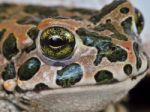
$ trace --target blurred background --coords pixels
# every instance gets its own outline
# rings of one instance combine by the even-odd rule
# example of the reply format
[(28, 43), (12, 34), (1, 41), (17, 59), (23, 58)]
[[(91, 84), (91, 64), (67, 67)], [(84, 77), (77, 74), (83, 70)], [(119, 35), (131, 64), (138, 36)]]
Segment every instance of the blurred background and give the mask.
[[(150, 74), (148, 74), (135, 88), (131, 90), (128, 96), (128, 100), (124, 102), (123, 102), (129, 110), (129, 112), (150, 112)], [(71, 7), (81, 7), (93, 9), (99, 9), (103, 7), (106, 3), (109, 3), (113, 0), (0, 0), (0, 3), (5, 2), (12, 3), (35, 4), (45, 5), (49, 6), (60, 5)], [(136, 7), (143, 13), (145, 20), (145, 26), (143, 31), (141, 35), (142, 40), (144, 44), (142, 45), (146, 46), (145, 48), (148, 53), (150, 54), (150, 37), (149, 39), (150, 33), (150, 12), (150, 0), (131, 0), (132, 4)]]

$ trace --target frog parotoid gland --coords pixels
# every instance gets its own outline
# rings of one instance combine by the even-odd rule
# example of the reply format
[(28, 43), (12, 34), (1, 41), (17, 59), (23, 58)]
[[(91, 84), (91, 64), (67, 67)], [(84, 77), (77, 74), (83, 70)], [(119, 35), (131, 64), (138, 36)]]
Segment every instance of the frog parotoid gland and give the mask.
[[(33, 94), (39, 93), (31, 98), (36, 99), (35, 96), (40, 96), (39, 92), (43, 92), (45, 90), (48, 92), (53, 93), (53, 91), (60, 91), (60, 94), (72, 90), (72, 94), (78, 87), (78, 97), (80, 97), (79, 93), (83, 92), (85, 88), (90, 87), (87, 91), (94, 87), (98, 88), (103, 94), (108, 92), (112, 96), (109, 89), (110, 88), (119, 92), (118, 85), (122, 84), (121, 89), (128, 92), (139, 80), (143, 78), (148, 68), (148, 61), (147, 56), (141, 47), (141, 43), (139, 40), (139, 35), (143, 28), (143, 18), (140, 12), (130, 4), (129, 0), (114, 0), (113, 2), (105, 6), (100, 10), (93, 10), (77, 8), (53, 7), (27, 5), (5, 4), (0, 4), (0, 61), (1, 87), (2, 85), (1, 91), (8, 93), (13, 93), (19, 99), (21, 94), (26, 94), (30, 92)], [(69, 112), (73, 112), (82, 110), (86, 111), (93, 108), (88, 107), (85, 109), (80, 108), (71, 108), (71, 111), (66, 105), (65, 109)], [(56, 108), (50, 105), (48, 107), (50, 111), (60, 112), (57, 106), (55, 103)], [(17, 110), (22, 109), (27, 109), (17, 103), (13, 104)], [(130, 86), (127, 90), (123, 84), (127, 81), (131, 82)], [(107, 98), (102, 102), (111, 102), (112, 99)], [(67, 101), (75, 101), (72, 99), (67, 99)], [(94, 105), (102, 105), (95, 102)], [(106, 91), (101, 90), (105, 87)], [(93, 88), (89, 93), (90, 94), (94, 89)], [(101, 92), (97, 92), (97, 94), (101, 94)], [(98, 99), (101, 100), (102, 96)], [(131, 84), (133, 80), (134, 84)], [(51, 103), (51, 100), (47, 101)], [(64, 112), (63, 108), (61, 112)]]

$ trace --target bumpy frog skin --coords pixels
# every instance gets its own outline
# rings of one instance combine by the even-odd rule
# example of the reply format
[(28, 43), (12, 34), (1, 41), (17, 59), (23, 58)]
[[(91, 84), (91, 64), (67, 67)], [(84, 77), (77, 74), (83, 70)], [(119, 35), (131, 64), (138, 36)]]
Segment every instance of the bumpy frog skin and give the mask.
[[(117, 87), (111, 87), (111, 85), (118, 85), (122, 82), (130, 81), (132, 83), (118, 86), (125, 89), (130, 85), (127, 91), (133, 87), (144, 75), (148, 68), (148, 60), (146, 55), (143, 51), (139, 37), (140, 30), (142, 26), (139, 27), (137, 22), (138, 18), (135, 19), (137, 12), (127, 0), (114, 0), (111, 4), (107, 5), (102, 9), (100, 11), (84, 9), (72, 9), (61, 7), (50, 7), (26, 5), (4, 4), (0, 4), (0, 59), (1, 87), (2, 85), (1, 91), (10, 92), (16, 94), (26, 94), (31, 92), (33, 94), (38, 92), (37, 96), (45, 90), (47, 92), (43, 94), (56, 93), (63, 94), (68, 92), (88, 90), (93, 87), (100, 88), (111, 88), (117, 91)], [(103, 94), (109, 92), (111, 95), (111, 91), (103, 89)], [(55, 110), (55, 112), (59, 110), (57, 106), (51, 112)], [(75, 111), (73, 107), (70, 111), (69, 112)], [(50, 104), (48, 110), (52, 109), (51, 108)], [(47, 99), (49, 103), (53, 103)], [(76, 108), (76, 111), (81, 110)], [(30, 94), (33, 98), (35, 96)], [(19, 105), (16, 107), (23, 107)], [(82, 96), (78, 95), (76, 96), (80, 97)], [(87, 107), (88, 110), (91, 107)], [(88, 89), (84, 88), (89, 87)]]

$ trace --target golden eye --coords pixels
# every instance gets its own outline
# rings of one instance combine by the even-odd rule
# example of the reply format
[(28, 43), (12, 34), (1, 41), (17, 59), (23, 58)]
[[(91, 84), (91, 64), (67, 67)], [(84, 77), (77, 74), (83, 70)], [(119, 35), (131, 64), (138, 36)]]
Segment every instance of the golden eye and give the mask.
[(56, 26), (52, 27), (49, 27), (44, 30), (41, 34), (40, 39), (40, 44), (43, 55), (44, 55), (49, 58), (57, 60), (55, 59), (63, 59), (68, 57), (73, 53), (75, 45), (75, 40), (74, 36), (70, 31), (65, 28)]

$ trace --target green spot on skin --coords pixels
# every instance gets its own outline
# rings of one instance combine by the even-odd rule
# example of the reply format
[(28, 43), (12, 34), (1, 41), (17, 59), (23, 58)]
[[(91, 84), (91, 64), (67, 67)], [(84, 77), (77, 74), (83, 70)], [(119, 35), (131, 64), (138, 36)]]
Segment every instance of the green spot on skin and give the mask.
[(129, 8), (125, 7), (124, 7), (120, 9), (120, 12), (124, 14), (128, 14), (129, 10)]
[(64, 87), (70, 87), (70, 86), (75, 84), (76, 83), (80, 81), (83, 75), (83, 71), (80, 65), (75, 63), (68, 65), (61, 70), (60, 69), (57, 73), (56, 83), (61, 86)]
[(115, 9), (122, 4), (128, 0), (114, 0), (113, 2), (107, 5), (98, 12), (100, 13), (93, 14), (95, 15), (91, 17), (90, 20), (92, 22), (95, 24), (97, 23), (105, 16)]
[(142, 30), (143, 32), (144, 24), (144, 18), (142, 14), (139, 10), (135, 8), (135, 20), (138, 34), (141, 34)]
[(137, 44), (136, 41), (133, 45), (133, 47), (136, 57), (137, 63), (136, 61), (136, 66), (138, 70), (140, 69), (142, 65), (142, 61), (140, 57), (139, 48), (138, 42)]
[(0, 22), (2, 22), (2, 21), (7, 19), (8, 18), (4, 16), (0, 16)]
[(25, 81), (30, 79), (37, 73), (39, 69), (41, 64), (39, 60), (37, 58), (33, 57), (31, 58), (21, 65), (19, 69), (18, 70), (18, 76), (20, 80), (24, 80)]
[(96, 82), (99, 84), (105, 84), (117, 82), (117, 80), (113, 78), (113, 74), (109, 71), (105, 70), (100, 70), (102, 71), (97, 72), (94, 78), (95, 78)]
[(36, 39), (38, 36), (39, 30), (35, 27), (31, 29), (27, 32), (27, 33), (29, 37), (33, 40), (33, 44), (25, 48), (25, 51), (28, 53), (36, 48)]
[(133, 22), (132, 24), (133, 20), (132, 22), (132, 17), (130, 17), (128, 18), (121, 23), (121, 24), (123, 28), (125, 33), (129, 34), (133, 34), (134, 33), (133, 28)]
[(95, 27), (94, 30), (100, 31), (109, 30), (115, 34), (113, 34), (109, 37), (115, 38), (121, 40), (127, 41), (129, 39), (124, 35), (119, 33), (113, 25), (109, 22), (105, 23), (107, 24), (101, 24)]
[(57, 9), (57, 7), (51, 7), (39, 6), (30, 5), (26, 6), (24, 10), (26, 13), (35, 14), (35, 15), (38, 14), (41, 18), (45, 18), (59, 16)]
[(24, 25), (27, 24), (31, 24), (38, 25), (40, 22), (41, 20), (42, 19), (34, 16), (34, 18), (32, 17), (24, 17), (18, 20), (17, 23), (20, 24)]
[(2, 3), (4, 4), (0, 4), (0, 13), (6, 13), (8, 9), (9, 9), (15, 6), (16, 5), (12, 4)]
[(0, 30), (0, 41), (2, 39), (4, 34), (6, 30), (5, 29), (1, 29), (3, 30)]
[(11, 64), (7, 64), (6, 68), (5, 66), (5, 71), (2, 72), (2, 77), (4, 81), (15, 78), (16, 74), (15, 67), (14, 68), (14, 63), (9, 63)]
[(127, 75), (131, 75), (132, 71), (132, 66), (129, 64), (128, 64), (124, 66), (124, 71)]
[(17, 54), (19, 51), (17, 48), (16, 38), (15, 38), (14, 34), (10, 34), (6, 40), (4, 41), (3, 48), (3, 54), (9, 61), (13, 56), (17, 55)]
[(84, 28), (81, 28), (76, 31), (77, 33), (80, 37), (85, 45), (93, 47), (95, 47), (98, 51), (96, 58), (94, 62), (95, 65), (97, 66), (101, 61), (103, 57), (107, 57), (109, 61), (114, 62), (121, 61), (125, 61), (127, 58), (127, 52), (123, 49), (120, 47), (115, 45), (111, 42), (111, 38), (104, 36), (100, 36), (97, 32), (89, 30)]

